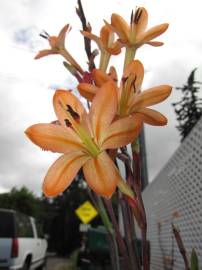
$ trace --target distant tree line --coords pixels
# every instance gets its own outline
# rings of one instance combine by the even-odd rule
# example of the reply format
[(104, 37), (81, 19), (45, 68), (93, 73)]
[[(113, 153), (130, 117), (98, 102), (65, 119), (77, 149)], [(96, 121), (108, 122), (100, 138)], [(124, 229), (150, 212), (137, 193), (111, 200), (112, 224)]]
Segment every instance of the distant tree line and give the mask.
[[(48, 234), (49, 250), (55, 252), (56, 252), (60, 255), (67, 255), (71, 253), (74, 249), (79, 247), (80, 245), (82, 235), (79, 231), (79, 226), (81, 222), (77, 216), (76, 217), (75, 211), (85, 200), (90, 200), (88, 194), (86, 187), (83, 185), (83, 181), (80, 176), (72, 183), (70, 187), (59, 196), (49, 199), (42, 195), (40, 198), (30, 191), (25, 187), (19, 188), (21, 189), (14, 188), (8, 193), (0, 194), (0, 208), (13, 209), (28, 215), (36, 218), (42, 225), (44, 234)], [(90, 223), (94, 226), (102, 223), (99, 217), (97, 217)]]
[(41, 211), (41, 200), (35, 196), (33, 192), (29, 191), (24, 185), (21, 189), (14, 188), (13, 187), (9, 193), (6, 193), (0, 194), (0, 208), (13, 209), (21, 212), (30, 216), (36, 217), (37, 219), (40, 215)]

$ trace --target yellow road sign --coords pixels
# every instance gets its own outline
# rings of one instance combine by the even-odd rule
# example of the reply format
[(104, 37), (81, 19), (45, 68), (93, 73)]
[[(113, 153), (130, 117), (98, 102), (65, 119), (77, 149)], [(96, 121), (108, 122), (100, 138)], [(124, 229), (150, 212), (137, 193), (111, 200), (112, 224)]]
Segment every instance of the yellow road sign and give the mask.
[(98, 215), (98, 213), (94, 207), (90, 202), (91, 201), (87, 201), (85, 202), (75, 210), (76, 215), (77, 215), (84, 224), (87, 224), (88, 223)]

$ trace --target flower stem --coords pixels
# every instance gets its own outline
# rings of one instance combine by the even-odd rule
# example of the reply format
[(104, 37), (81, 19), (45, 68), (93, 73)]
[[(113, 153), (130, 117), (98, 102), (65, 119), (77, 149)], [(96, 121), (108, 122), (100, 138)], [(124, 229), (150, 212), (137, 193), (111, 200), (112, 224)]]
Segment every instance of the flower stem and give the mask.
[(101, 51), (100, 61), (99, 68), (100, 69), (105, 72), (106, 72), (109, 62), (110, 58), (111, 55), (107, 52), (103, 51), (105, 52)]
[(182, 256), (184, 262), (185, 268), (185, 270), (190, 270), (189, 263), (187, 256), (187, 254), (182, 238), (180, 234), (180, 232), (178, 228), (172, 223), (171, 226), (172, 224), (172, 229), (175, 239), (177, 243), (178, 248)]
[(126, 47), (125, 57), (124, 64), (124, 70), (127, 65), (128, 64), (135, 58), (136, 50), (136, 48), (134, 47)]
[(105, 204), (107, 208), (109, 214), (115, 231), (118, 244), (120, 252), (123, 257), (124, 267), (124, 269), (129, 270), (130, 270), (129, 261), (129, 256), (128, 258), (126, 247), (121, 235), (119, 228), (119, 226), (116, 219), (112, 205), (110, 200), (104, 199)]
[(134, 197), (134, 193), (130, 187), (124, 180), (120, 180), (118, 183), (118, 187), (121, 192), (122, 193), (127, 196), (133, 199), (134, 199), (135, 195)]
[(129, 215), (130, 215), (129, 210), (128, 204), (126, 204), (126, 202), (122, 197), (121, 199), (121, 205), (123, 217), (124, 228), (126, 241), (127, 244), (130, 261), (131, 268), (132, 270), (134, 269), (138, 270), (141, 269), (136, 259), (137, 259), (137, 254), (134, 252), (136, 251), (134, 245), (132, 244), (134, 244), (132, 236), (131, 227), (132, 225), (129, 220), (130, 220)]
[(84, 73), (83, 69), (81, 67), (72, 56), (65, 48), (64, 49), (60, 49), (60, 54), (71, 64), (72, 64), (73, 67), (77, 70), (83, 75)]
[(114, 230), (112, 226), (111, 222), (109, 218), (102, 200), (99, 196), (95, 196), (97, 197), (98, 209), (99, 212), (104, 225), (107, 230), (109, 235), (110, 245), (111, 262), (113, 269), (114, 270), (120, 270), (119, 259), (118, 251), (115, 234), (114, 235)]
[(133, 186), (138, 200), (141, 213), (142, 217), (141, 233), (142, 241), (142, 253), (143, 269), (145, 270), (150, 270), (149, 259), (148, 255), (149, 253), (147, 241), (147, 222), (145, 210), (143, 201), (142, 197), (141, 188), (141, 169), (140, 154), (139, 139), (138, 139), (131, 145), (132, 151), (133, 161), (134, 181)]

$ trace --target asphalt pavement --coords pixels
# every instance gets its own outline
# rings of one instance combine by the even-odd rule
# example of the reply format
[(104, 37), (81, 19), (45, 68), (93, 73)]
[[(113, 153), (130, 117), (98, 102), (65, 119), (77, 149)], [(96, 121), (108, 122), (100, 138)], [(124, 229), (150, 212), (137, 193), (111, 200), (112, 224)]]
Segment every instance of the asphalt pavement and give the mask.
[(46, 270), (68, 270), (68, 265), (70, 264), (68, 258), (59, 257), (52, 255), (50, 257), (50, 254), (47, 258), (47, 265)]

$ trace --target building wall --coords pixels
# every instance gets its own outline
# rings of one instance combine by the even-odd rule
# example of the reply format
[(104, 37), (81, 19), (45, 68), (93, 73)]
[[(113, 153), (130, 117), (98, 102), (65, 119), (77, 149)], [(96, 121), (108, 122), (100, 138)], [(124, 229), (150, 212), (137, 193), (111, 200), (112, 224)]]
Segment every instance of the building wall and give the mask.
[[(162, 250), (160, 244), (163, 248), (163, 254), (167, 256), (171, 256), (172, 245), (171, 220), (172, 212), (176, 210), (180, 212), (180, 217), (174, 220), (174, 223), (180, 228), (181, 234), (190, 257), (193, 246), (195, 248), (199, 257), (200, 265), (200, 269), (202, 269), (202, 118), (190, 133), (155, 179), (143, 192), (143, 197), (146, 209), (148, 222), (148, 237), (151, 242), (151, 270), (159, 270), (163, 269)], [(173, 242), (174, 258), (174, 270), (184, 270), (183, 262), (175, 242)], [(162, 222), (161, 231), (161, 241), (159, 244), (158, 226), (158, 222)], [(163, 145), (160, 147), (157, 146), (157, 151), (163, 151)]]

